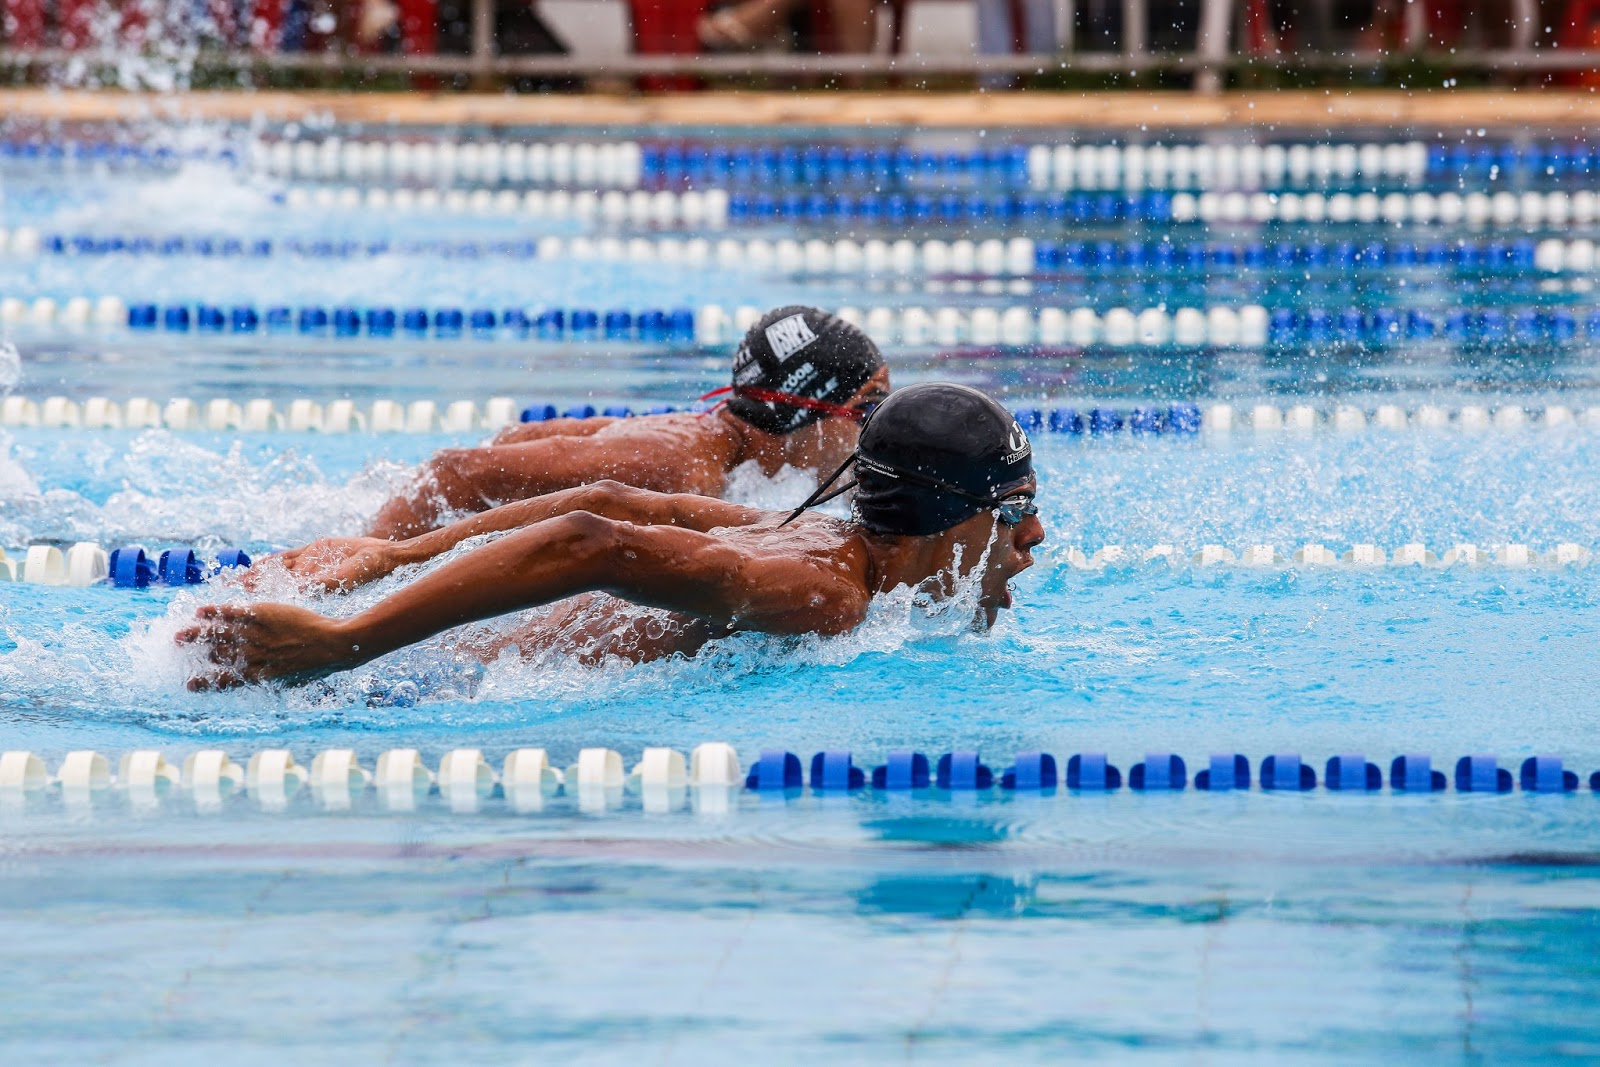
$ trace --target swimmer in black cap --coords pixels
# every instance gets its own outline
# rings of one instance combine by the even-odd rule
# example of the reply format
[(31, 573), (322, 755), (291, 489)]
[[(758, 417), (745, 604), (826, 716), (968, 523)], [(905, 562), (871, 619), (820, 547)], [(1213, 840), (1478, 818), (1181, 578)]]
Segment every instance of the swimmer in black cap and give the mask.
[(702, 399), (722, 398), (712, 411), (627, 418), (559, 419), (510, 427), (486, 447), (446, 450), (432, 457), (409, 492), (383, 506), (368, 532), (374, 538), (399, 539), (430, 530), (448, 513), (481, 511), (505, 503), (607, 479), (660, 492), (722, 496), (730, 471), (752, 460), (770, 477), (786, 466), (829, 470), (854, 448), (861, 419), (890, 391), (888, 371), (876, 346), (861, 330), (823, 311), (793, 305), (771, 311), (752, 327), (736, 352), (732, 384)]
[(693, 495), (656, 493), (608, 481), (516, 502), (402, 542), (369, 541), (349, 554), (312, 545), (282, 557), (291, 571), (330, 590), (345, 589), (436, 557), (470, 538), (500, 532), (504, 535), (450, 561), (354, 616), (337, 620), (285, 603), (204, 607), (176, 641), (200, 648), (209, 664), (189, 682), (195, 690), (269, 680), (294, 684), (346, 670), (451, 628), (527, 609), (545, 609), (509, 636), (461, 647), (488, 659), (507, 649), (568, 651), (590, 663), (614, 656), (636, 661), (696, 652), (707, 641), (734, 631), (840, 634), (862, 623), (874, 595), (909, 585), (940, 599), (952, 595), (959, 577), (977, 582), (977, 625), (992, 625), (1000, 609), (1010, 606), (1009, 580), (1032, 564), (1031, 552), (1045, 537), (1033, 500), (1036, 487), (1027, 437), (1006, 409), (975, 389), (929, 383), (894, 392), (868, 419), (856, 452), (828, 481), (836, 483), (853, 463), (858, 490), (850, 520), (805, 513), (807, 507), (840, 490), (828, 486), (787, 516)]

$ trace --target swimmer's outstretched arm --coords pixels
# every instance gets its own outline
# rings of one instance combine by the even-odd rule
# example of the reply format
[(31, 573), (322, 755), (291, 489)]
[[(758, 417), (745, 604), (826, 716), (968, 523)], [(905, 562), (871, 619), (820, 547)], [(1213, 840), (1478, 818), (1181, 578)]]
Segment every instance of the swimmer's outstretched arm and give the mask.
[(493, 445), (511, 444), (554, 437), (576, 437), (591, 436), (617, 420), (613, 417), (595, 416), (588, 418), (559, 418), (536, 422), (515, 423), (502, 429), (492, 440)]
[(272, 680), (298, 684), (359, 665), (453, 627), (595, 591), (702, 619), (718, 630), (755, 630), (783, 634), (846, 632), (862, 621), (870, 598), (865, 578), (846, 563), (754, 550), (696, 530), (663, 525), (638, 525), (580, 510), (529, 525), (445, 565), (353, 617), (334, 620), (291, 605), (209, 606), (197, 612), (197, 624), (178, 633), (178, 644), (201, 646), (212, 666), (188, 682), (193, 690)]
[(411, 488), (382, 507), (368, 531), (369, 536), (400, 540), (434, 529), (446, 511), (481, 510), (507, 500), (519, 500), (588, 484), (603, 478), (615, 478), (632, 485), (711, 494), (720, 493), (726, 475), (728, 456), (717, 453), (718, 439), (699, 440), (692, 449), (683, 435), (650, 434), (645, 436), (548, 438), (479, 448), (443, 450), (430, 459)]
[(641, 525), (665, 525), (701, 531), (754, 524), (765, 516), (759, 510), (691, 494), (661, 494), (608, 480), (507, 504), (405, 540), (393, 541), (380, 538), (329, 538), (283, 553), (277, 558), (287, 571), (331, 590), (348, 589), (385, 577), (399, 567), (429, 561), (468, 539), (490, 533), (512, 530), (578, 511)]

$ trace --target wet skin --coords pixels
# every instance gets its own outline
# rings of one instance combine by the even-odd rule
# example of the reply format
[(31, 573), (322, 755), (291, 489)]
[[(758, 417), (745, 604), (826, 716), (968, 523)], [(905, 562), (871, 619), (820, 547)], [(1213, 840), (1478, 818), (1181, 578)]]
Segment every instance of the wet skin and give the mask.
[[(830, 471), (844, 461), (857, 444), (860, 423), (845, 416), (827, 416), (787, 435), (766, 434), (723, 409), (707, 416), (688, 413), (627, 418), (560, 419), (510, 427), (485, 447), (441, 451), (426, 464), (412, 487), (382, 507), (368, 532), (370, 536), (399, 540), (436, 528), (443, 515), (481, 510), (606, 479), (658, 492), (721, 496), (730, 470), (754, 460), (769, 477), (786, 466)], [(882, 400), (889, 392), (888, 368), (881, 368), (844, 405), (859, 408)]]
[(488, 657), (507, 647), (572, 651), (589, 660), (615, 654), (639, 661), (676, 653), (691, 654), (718, 635), (745, 630), (781, 634), (840, 634), (861, 624), (873, 596), (907, 584), (943, 597), (953, 591), (958, 559), (967, 571), (988, 553), (979, 585), (979, 625), (992, 625), (1001, 609), (1010, 605), (1009, 581), (1032, 564), (1031, 552), (1046, 536), (1036, 515), (1008, 527), (987, 509), (942, 533), (928, 536), (881, 536), (848, 521), (808, 515), (780, 528), (784, 515), (690, 495), (667, 495), (607, 482), (511, 504), (400, 543), (368, 538), (324, 540), (270, 560), (306, 583), (345, 590), (447, 551), (468, 538), (496, 531), (511, 531), (416, 580), (358, 615), (337, 620), (285, 603), (204, 607), (175, 640), (200, 650), (208, 665), (188, 682), (193, 690), (267, 681), (298, 684), (350, 668), (453, 627), (543, 605), (557, 606), (509, 637), (472, 649)]

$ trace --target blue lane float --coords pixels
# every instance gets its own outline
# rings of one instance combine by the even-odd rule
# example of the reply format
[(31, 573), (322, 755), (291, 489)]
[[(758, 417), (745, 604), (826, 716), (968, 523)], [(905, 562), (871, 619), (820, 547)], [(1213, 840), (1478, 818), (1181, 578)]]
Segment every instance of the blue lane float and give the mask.
[(1496, 756), (1488, 754), (1475, 754), (1461, 757), (1455, 767), (1454, 782), (1457, 792), (1496, 793), (1510, 792), (1513, 786), (1511, 771), (1499, 767)]
[(781, 792), (803, 788), (804, 782), (800, 760), (794, 753), (783, 750), (764, 750), (746, 777), (746, 788), (760, 792)]
[(153, 558), (143, 546), (121, 546), (109, 553), (107, 582), (117, 588), (143, 589), (153, 585), (178, 586), (201, 584), (227, 570), (250, 567), (252, 561), (250, 555), (240, 548), (223, 549), (213, 561), (208, 562), (193, 549), (185, 548), (166, 549)]
[(1316, 787), (1316, 776), (1313, 768), (1302, 762), (1298, 754), (1279, 753), (1264, 757), (1259, 767), (1259, 784), (1263, 791), (1308, 791)]
[(1355, 792), (1381, 790), (1383, 782), (1381, 770), (1375, 763), (1368, 762), (1363, 756), (1355, 754), (1344, 754), (1329, 758), (1325, 767), (1324, 782), (1326, 788), (1336, 791)]
[(1212, 754), (1207, 768), (1197, 771), (1194, 784), (1196, 789), (1214, 792), (1238, 790), (1249, 790), (1251, 782), (1250, 763), (1246, 756), (1239, 754)]
[(936, 763), (935, 784), (938, 789), (953, 791), (965, 791), (986, 790), (992, 787), (995, 778), (991, 768), (983, 763), (977, 751), (958, 751), (941, 755)]
[(889, 753), (884, 764), (873, 767), (871, 782), (873, 789), (888, 791), (906, 791), (926, 789), (931, 784), (930, 762), (926, 755), (919, 752), (904, 750)]
[(816, 753), (810, 762), (810, 782), (813, 790), (820, 792), (847, 792), (862, 788), (865, 783), (864, 771), (854, 766), (851, 755), (848, 751), (835, 750)]
[(1065, 778), (1068, 790), (1085, 791), (1114, 791), (1122, 786), (1121, 770), (1109, 762), (1105, 753), (1082, 753), (1069, 756)]
[(137, 546), (128, 546), (113, 550), (108, 557), (108, 581), (117, 588), (147, 588), (156, 576), (155, 563), (149, 559), (144, 549)]
[(1563, 793), (1575, 791), (1578, 787), (1578, 775), (1574, 772), (1565, 770), (1560, 757), (1547, 755), (1526, 758), (1520, 767), (1519, 776), (1520, 789), (1528, 792)]
[(1444, 791), (1448, 783), (1444, 773), (1432, 769), (1431, 758), (1424, 754), (1408, 754), (1395, 757), (1391, 764), (1390, 775), (1390, 788), (1395, 791), (1423, 793)]
[(1148, 753), (1143, 761), (1132, 766), (1128, 776), (1129, 788), (1138, 791), (1180, 791), (1185, 789), (1187, 782), (1187, 769), (1184, 760), (1175, 754), (1165, 753)]
[(1016, 791), (1053, 791), (1059, 782), (1056, 759), (1046, 752), (1021, 752), (1011, 767), (1004, 771), (1001, 777), (1001, 788)]

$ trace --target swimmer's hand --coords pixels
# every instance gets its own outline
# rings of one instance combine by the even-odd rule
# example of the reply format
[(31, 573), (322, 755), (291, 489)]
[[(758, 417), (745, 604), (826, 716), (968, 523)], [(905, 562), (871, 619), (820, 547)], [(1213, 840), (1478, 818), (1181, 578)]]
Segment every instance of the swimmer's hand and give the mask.
[(299, 581), (302, 588), (320, 587), (329, 592), (347, 591), (386, 576), (402, 565), (412, 561), (400, 543), (379, 538), (363, 537), (339, 538), (322, 538), (301, 548), (292, 549), (271, 558)]
[(229, 688), (271, 680), (296, 686), (360, 663), (359, 649), (353, 649), (340, 621), (285, 604), (265, 603), (251, 606), (202, 606), (196, 613), (196, 624), (179, 631), (175, 638), (177, 645), (199, 647), (209, 664), (186, 683), (191, 691)]

